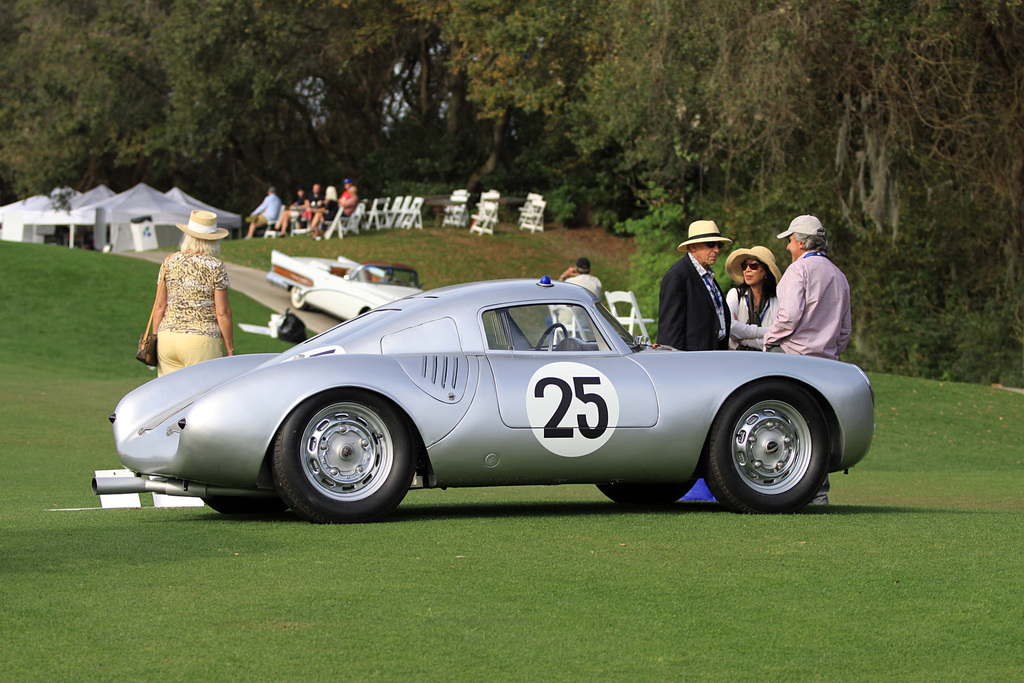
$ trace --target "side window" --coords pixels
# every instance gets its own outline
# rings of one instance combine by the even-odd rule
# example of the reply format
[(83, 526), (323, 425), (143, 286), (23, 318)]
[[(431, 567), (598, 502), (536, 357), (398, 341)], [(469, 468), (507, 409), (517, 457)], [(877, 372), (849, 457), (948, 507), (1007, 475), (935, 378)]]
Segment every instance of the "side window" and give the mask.
[(488, 310), (483, 313), (482, 322), (489, 350), (499, 351), (580, 352), (611, 350), (597, 330), (586, 309), (580, 306), (565, 304), (536, 304)]
[(491, 350), (508, 350), (510, 347), (508, 338), (501, 324), (500, 311), (490, 310), (484, 312), (482, 316), (482, 320), (487, 342), (487, 348)]

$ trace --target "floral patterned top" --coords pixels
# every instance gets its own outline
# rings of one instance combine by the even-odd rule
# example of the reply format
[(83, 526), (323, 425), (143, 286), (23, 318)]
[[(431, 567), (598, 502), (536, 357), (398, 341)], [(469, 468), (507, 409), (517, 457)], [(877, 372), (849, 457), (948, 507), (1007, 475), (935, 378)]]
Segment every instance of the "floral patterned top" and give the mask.
[(221, 334), (217, 323), (214, 296), (214, 290), (226, 290), (230, 286), (225, 264), (216, 257), (178, 252), (167, 258), (159, 271), (167, 291), (167, 309), (158, 331), (194, 334), (220, 338)]

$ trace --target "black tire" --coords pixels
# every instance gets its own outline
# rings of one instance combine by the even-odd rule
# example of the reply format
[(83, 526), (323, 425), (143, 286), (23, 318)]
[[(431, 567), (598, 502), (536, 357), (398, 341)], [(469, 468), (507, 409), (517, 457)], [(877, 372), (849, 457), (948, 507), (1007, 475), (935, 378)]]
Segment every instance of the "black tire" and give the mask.
[(330, 391), (307, 400), (286, 419), (277, 436), (273, 456), (274, 481), (281, 499), (299, 516), (316, 523), (345, 523), (374, 521), (388, 514), (402, 501), (409, 489), (415, 470), (415, 448), (405, 417), (388, 402), (369, 392), (351, 389)]
[(660, 506), (674, 503), (687, 494), (693, 486), (695, 481), (681, 484), (612, 484), (596, 485), (600, 492), (616, 503), (631, 505), (641, 505)]
[(827, 473), (830, 442), (826, 422), (816, 401), (805, 390), (790, 382), (772, 380), (746, 386), (729, 398), (714, 420), (710, 435), (707, 484), (718, 501), (733, 511), (748, 513), (789, 513), (799, 511), (807, 505), (819, 489)]
[(203, 499), (205, 504), (219, 513), (230, 515), (276, 515), (284, 512), (289, 508), (280, 498), (272, 497), (261, 497), (211, 496)]

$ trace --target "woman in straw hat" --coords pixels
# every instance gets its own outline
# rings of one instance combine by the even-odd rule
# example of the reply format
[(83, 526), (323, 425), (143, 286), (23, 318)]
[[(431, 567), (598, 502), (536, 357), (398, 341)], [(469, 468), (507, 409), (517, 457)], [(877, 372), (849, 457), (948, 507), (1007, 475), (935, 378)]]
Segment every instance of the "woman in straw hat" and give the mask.
[(225, 264), (216, 257), (220, 252), (220, 241), (228, 234), (227, 230), (216, 226), (217, 216), (211, 211), (192, 210), (188, 225), (176, 224), (183, 233), (179, 251), (167, 257), (160, 270), (153, 321), (154, 327), (158, 332), (158, 376), (210, 359), (221, 357), (221, 345), (228, 356), (234, 355), (232, 331), (232, 315), (228, 298), (229, 281)]
[(748, 249), (739, 249), (730, 254), (726, 262), (726, 272), (737, 285), (728, 292), (727, 300), (733, 319), (730, 329), (730, 348), (745, 350), (763, 350), (765, 332), (774, 320), (778, 310), (776, 287), (781, 275), (773, 253), (765, 246), (755, 246)]

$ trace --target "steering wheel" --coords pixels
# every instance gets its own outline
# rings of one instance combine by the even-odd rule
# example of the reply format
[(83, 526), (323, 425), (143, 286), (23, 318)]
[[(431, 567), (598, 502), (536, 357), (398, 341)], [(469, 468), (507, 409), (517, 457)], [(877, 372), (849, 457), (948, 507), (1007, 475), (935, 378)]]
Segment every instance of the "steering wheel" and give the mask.
[[(541, 336), (534, 349), (536, 351), (540, 351), (546, 338), (551, 335), (552, 343), (554, 339), (553, 331), (560, 327), (563, 333), (563, 338), (568, 337), (568, 334), (565, 325), (559, 322), (555, 322), (548, 327)], [(548, 346), (550, 351), (553, 343)]]

